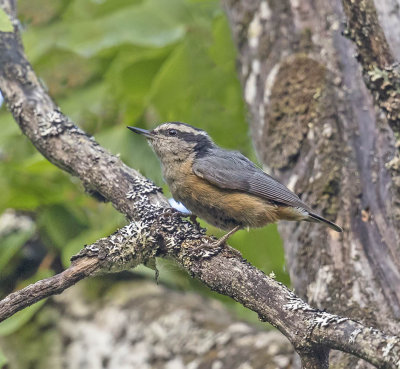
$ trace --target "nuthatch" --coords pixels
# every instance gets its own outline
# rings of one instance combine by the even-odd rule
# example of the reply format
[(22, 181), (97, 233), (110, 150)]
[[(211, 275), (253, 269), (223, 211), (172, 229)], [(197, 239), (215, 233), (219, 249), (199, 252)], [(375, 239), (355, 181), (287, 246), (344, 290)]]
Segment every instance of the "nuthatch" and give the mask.
[(337, 232), (343, 232), (339, 226), (317, 214), (296, 195), (282, 184), (264, 172), (246, 157), (237, 151), (228, 151), (217, 146), (205, 131), (180, 122), (168, 122), (160, 125), (151, 131), (133, 127), (126, 127), (134, 132), (145, 136), (161, 161), (163, 176), (169, 187), (174, 198), (181, 203), (194, 214), (205, 220), (210, 224), (229, 232), (217, 242), (220, 246), (228, 237), (241, 228), (252, 227), (261, 227), (280, 220), (305, 221), (323, 223)]

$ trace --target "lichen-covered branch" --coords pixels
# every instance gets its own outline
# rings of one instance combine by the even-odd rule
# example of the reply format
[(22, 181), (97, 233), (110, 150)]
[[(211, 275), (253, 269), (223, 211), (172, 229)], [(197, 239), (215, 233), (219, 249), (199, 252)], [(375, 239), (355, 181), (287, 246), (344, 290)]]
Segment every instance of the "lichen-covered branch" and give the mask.
[[(236, 319), (227, 310), (223, 304), (207, 299), (197, 293), (185, 291), (175, 291), (162, 285), (156, 285), (153, 280), (139, 279), (119, 281), (111, 275), (95, 281), (102, 289), (96, 293), (91, 287), (94, 282), (80, 283), (56, 297), (42, 308), (40, 314), (31, 319), (26, 328), (6, 337), (0, 337), (0, 344), (2, 351), (9, 360), (8, 368), (27, 369), (33, 368), (48, 369), (59, 368), (58, 363), (66, 363), (68, 368), (102, 369), (123, 367), (134, 368), (202, 368), (235, 369), (245, 368), (280, 369), (290, 369), (294, 349), (284, 336), (273, 330), (264, 330)], [(88, 288), (93, 296), (88, 298)], [(29, 355), (21, 355), (28, 351)]]
[[(56, 288), (42, 297), (58, 292), (86, 276), (101, 271), (123, 270), (158, 256), (173, 258), (192, 275), (217, 292), (231, 297), (245, 306), (257, 312), (261, 319), (277, 327), (292, 343), (302, 358), (304, 364), (313, 367), (327, 368), (327, 353), (331, 347), (359, 356), (381, 368), (395, 368), (400, 359), (400, 339), (371, 329), (355, 321), (327, 313), (311, 307), (296, 296), (282, 284), (267, 276), (242, 259), (239, 254), (227, 246), (219, 252), (200, 246), (211, 242), (202, 231), (168, 207), (168, 203), (158, 188), (138, 173), (107, 152), (63, 115), (40, 84), (24, 54), (17, 35), (11, 32), (0, 32), (0, 88), (8, 107), (21, 128), (42, 154), (57, 166), (80, 178), (88, 190), (95, 191), (108, 200), (133, 222), (113, 235), (84, 248), (73, 260), (71, 268), (50, 280), (43, 281), (43, 287), (50, 288), (54, 280)], [(32, 298), (31, 303), (38, 301), (41, 281), (22, 292), (11, 295), (3, 301), (6, 307), (20, 302), (22, 298)], [(65, 279), (71, 272), (73, 277)], [(91, 267), (81, 269), (86, 264)]]
[(400, 65), (396, 61), (391, 50), (379, 21), (375, 5), (373, 0), (360, 0), (356, 1), (348, 0), (342, 0), (344, 9), (347, 17), (347, 25), (346, 34), (354, 43), (358, 52), (357, 57), (362, 66), (366, 84), (371, 91), (378, 105), (383, 109), (394, 132), (400, 134)]
[(119, 230), (114, 234), (82, 249), (80, 253), (72, 258), (72, 266), (64, 272), (54, 277), (36, 283), (10, 295), (0, 303), (0, 312), (5, 318), (21, 308), (65, 289), (84, 277), (102, 272), (125, 270), (158, 256), (174, 258), (180, 264), (193, 276), (198, 278), (215, 291), (230, 296), (240, 303), (258, 313), (261, 319), (270, 323), (279, 329), (292, 343), (302, 358), (306, 368), (328, 368), (327, 354), (331, 348), (351, 353), (368, 361), (380, 368), (395, 368), (400, 358), (400, 338), (387, 335), (348, 318), (338, 316), (313, 308), (299, 298), (284, 285), (265, 275), (242, 259), (237, 252), (228, 247), (215, 254), (208, 254), (206, 249), (197, 247), (213, 240), (204, 235), (204, 230), (198, 229), (178, 212), (152, 204), (147, 195), (156, 193), (160, 190), (148, 182), (139, 181), (135, 185), (143, 187), (142, 191), (130, 192), (127, 197), (140, 210), (142, 217), (140, 221), (133, 222)]

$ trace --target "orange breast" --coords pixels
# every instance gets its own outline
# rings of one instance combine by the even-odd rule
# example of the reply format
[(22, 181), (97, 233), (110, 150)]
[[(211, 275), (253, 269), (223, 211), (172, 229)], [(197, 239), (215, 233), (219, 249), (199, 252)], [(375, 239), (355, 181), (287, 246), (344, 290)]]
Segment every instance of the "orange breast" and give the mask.
[(188, 175), (185, 180), (185, 185), (180, 187), (177, 192), (176, 197), (191, 211), (212, 224), (222, 228), (231, 228), (231, 224), (224, 227), (219, 223), (223, 222), (240, 224), (244, 226), (257, 227), (261, 227), (269, 223), (272, 223), (279, 219), (279, 207), (270, 203), (266, 200), (253, 195), (237, 191), (219, 188), (200, 178), (194, 175)]

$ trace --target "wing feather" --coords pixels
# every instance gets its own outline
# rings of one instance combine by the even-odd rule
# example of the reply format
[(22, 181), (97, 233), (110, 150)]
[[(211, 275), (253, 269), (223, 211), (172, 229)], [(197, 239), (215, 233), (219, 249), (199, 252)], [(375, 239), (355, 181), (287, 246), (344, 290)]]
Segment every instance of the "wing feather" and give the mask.
[(193, 171), (196, 175), (221, 188), (247, 192), (268, 200), (272, 202), (302, 208), (308, 211), (310, 208), (300, 200), (298, 196), (292, 192), (285, 186), (264, 172), (248, 159), (239, 152), (218, 149), (211, 150), (208, 155), (195, 159), (193, 166)]

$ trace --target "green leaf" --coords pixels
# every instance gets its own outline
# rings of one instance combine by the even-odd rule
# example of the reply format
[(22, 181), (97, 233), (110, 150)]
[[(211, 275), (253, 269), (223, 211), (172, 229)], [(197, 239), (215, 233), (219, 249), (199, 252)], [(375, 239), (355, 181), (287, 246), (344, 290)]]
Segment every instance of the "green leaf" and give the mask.
[[(88, 223), (89, 227), (74, 237), (69, 239), (62, 249), (61, 258), (64, 266), (66, 267), (70, 265), (70, 260), (71, 256), (77, 254), (86, 244), (90, 244), (103, 237), (109, 236), (111, 234), (117, 229), (126, 224), (126, 221), (124, 216), (116, 211), (110, 204), (99, 204), (96, 211), (92, 213)], [(101, 217), (98, 217), (99, 213), (101, 213)]]
[(111, 151), (112, 153), (120, 155), (122, 160), (132, 167), (140, 171), (143, 175), (148, 177), (154, 181), (157, 185), (162, 185), (163, 183), (159, 161), (149, 146), (146, 140), (142, 137), (134, 134), (125, 127), (131, 122), (128, 122), (122, 126), (114, 127), (112, 129), (104, 130), (100, 133), (96, 135), (96, 140), (104, 147)]
[(37, 0), (33, 1), (29, 0), (18, 0), (18, 16), (23, 24), (29, 23), (31, 25), (43, 25), (50, 22), (60, 15), (65, 5), (68, 0)]
[(57, 205), (47, 207), (40, 212), (37, 222), (41, 235), (47, 238), (47, 242), (53, 247), (54, 246), (61, 250), (63, 249), (69, 240), (73, 238), (83, 230), (85, 226), (80, 219), (76, 217), (74, 213), (68, 208), (68, 205), (57, 204)]
[(6, 236), (1, 239), (0, 256), (0, 277), (5, 272), (6, 267), (13, 257), (21, 248), (27, 240), (31, 238), (34, 232), (34, 226), (30, 229), (26, 230), (12, 233)]
[(13, 27), (11, 22), (8, 16), (3, 9), (0, 9), (0, 32), (13, 32)]
[(22, 134), (12, 115), (7, 111), (0, 114), (0, 128), (2, 133), (0, 136), (0, 149), (5, 149), (11, 137), (22, 136)]
[(148, 98), (152, 83), (171, 49), (167, 48), (141, 50), (138, 55), (132, 52), (132, 48), (129, 48), (129, 53), (122, 51), (114, 61), (107, 73), (106, 77), (113, 95), (120, 103), (124, 112), (124, 121), (130, 124), (142, 116), (144, 110), (148, 103)]
[(102, 81), (95, 84), (90, 84), (81, 89), (75, 89), (72, 94), (60, 101), (61, 110), (80, 126), (84, 130), (90, 134), (93, 134), (96, 130), (101, 129), (103, 124), (108, 125), (114, 123), (118, 114), (119, 107), (117, 102), (114, 101), (114, 97), (108, 94), (108, 85)]
[(79, 56), (72, 52), (57, 48), (54, 48), (35, 63), (35, 72), (39, 75), (46, 81), (46, 85), (52, 97), (63, 96), (75, 88), (83, 86), (95, 78), (100, 72), (100, 62), (94, 59), (89, 59)]
[[(150, 102), (163, 121), (183, 121), (207, 130), (217, 143), (223, 146), (238, 149), (246, 153), (250, 152), (250, 148), (245, 119), (245, 111), (240, 86), (232, 58), (232, 43), (227, 43), (227, 36), (220, 34), (229, 32), (226, 22), (217, 24), (213, 35), (195, 34), (188, 35), (183, 43), (178, 46), (163, 65), (152, 85), (152, 90)], [(225, 52), (217, 49), (230, 49)], [(226, 134), (228, 128), (231, 134)]]
[(95, 1), (69, 0), (70, 3), (63, 15), (63, 19), (68, 21), (92, 19), (97, 18), (108, 15), (112, 13), (133, 5), (143, 3), (143, 0), (121, 0)]
[[(182, 23), (177, 22), (173, 12), (166, 6), (165, 1), (157, 0), (148, 0), (142, 4), (126, 7), (119, 11), (114, 12), (109, 15), (104, 17), (76, 23), (67, 22), (58, 29), (57, 45), (68, 49), (85, 56), (93, 55), (101, 50), (115, 46), (119, 44), (128, 43), (143, 46), (162, 47), (175, 42), (183, 36), (185, 31), (184, 27)], [(175, 0), (169, 0), (172, 4)], [(84, 33), (85, 37), (81, 37)]]
[(0, 197), (0, 211), (2, 208), (33, 209), (39, 205), (48, 204), (52, 204), (65, 201), (66, 198), (77, 198), (82, 195), (82, 191), (78, 192), (79, 188), (70, 181), (69, 176), (64, 173), (36, 152), (32, 154), (29, 149), (25, 154), (26, 147), (21, 147), (15, 148), (24, 152), (24, 158), (17, 161), (10, 160), (9, 162), (0, 163), (0, 167), (2, 174), (0, 177), (0, 188), (6, 188)]

